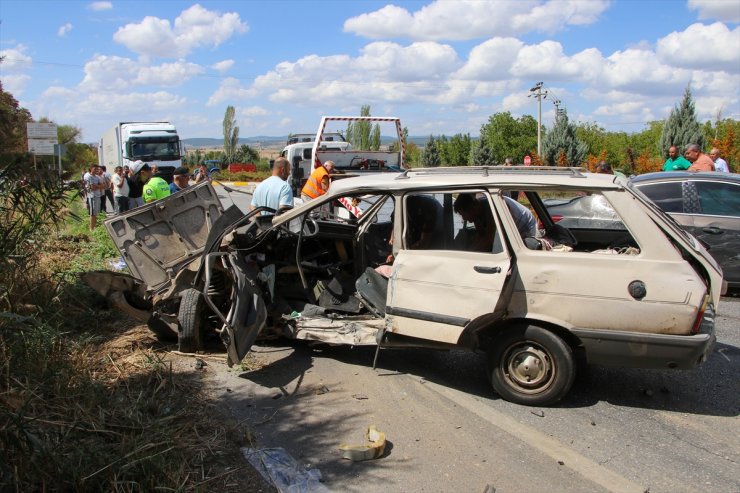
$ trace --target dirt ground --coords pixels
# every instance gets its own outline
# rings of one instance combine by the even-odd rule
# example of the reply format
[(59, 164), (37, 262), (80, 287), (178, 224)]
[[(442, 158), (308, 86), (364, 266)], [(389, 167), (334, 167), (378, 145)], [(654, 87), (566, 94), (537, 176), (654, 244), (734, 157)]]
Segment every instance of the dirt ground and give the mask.
[(193, 422), (192, 430), (198, 438), (188, 437), (188, 443), (199, 443), (192, 451), (194, 470), (192, 474), (194, 481), (185, 485), (186, 490), (251, 493), (271, 492), (275, 491), (250, 464), (239, 449), (246, 446), (256, 446), (249, 423), (234, 419), (229, 410), (218, 404), (209, 387), (209, 381), (214, 369), (218, 367), (220, 371), (228, 371), (225, 361), (225, 354), (219, 341), (212, 341), (204, 352), (195, 355), (178, 353), (174, 344), (166, 344), (157, 340), (148, 328), (129, 319), (116, 321), (112, 337), (98, 347), (98, 356), (108, 358), (126, 385), (138, 375), (151, 369), (152, 364), (163, 365), (169, 372), (169, 378), (162, 380), (162, 395), (166, 397), (173, 387), (177, 389), (176, 395), (186, 397), (191, 406), (197, 406), (196, 415), (197, 422)]

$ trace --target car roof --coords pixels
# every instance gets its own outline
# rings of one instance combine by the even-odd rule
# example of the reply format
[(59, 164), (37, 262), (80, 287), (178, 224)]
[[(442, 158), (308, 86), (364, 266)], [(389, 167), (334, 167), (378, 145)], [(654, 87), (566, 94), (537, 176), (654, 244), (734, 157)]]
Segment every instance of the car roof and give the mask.
[(328, 193), (335, 197), (371, 189), (392, 191), (441, 187), (463, 187), (498, 186), (506, 188), (521, 186), (555, 186), (576, 187), (619, 188), (621, 184), (615, 175), (597, 174), (591, 173), (582, 168), (509, 166), (462, 166), (460, 167), (414, 168), (398, 173), (387, 172), (370, 174), (333, 180)]
[[(521, 188), (582, 188), (618, 190), (628, 183), (625, 178), (614, 175), (590, 173), (583, 168), (519, 166), (461, 166), (459, 167), (413, 168), (400, 172), (387, 172), (348, 174), (349, 176), (333, 180), (328, 192), (317, 200), (325, 201), (334, 200), (344, 196), (383, 192), (402, 192), (406, 190), (460, 189), (468, 188), (497, 187), (512, 189)], [(305, 204), (277, 217), (274, 224), (279, 224), (300, 214), (306, 209)]]
[(675, 171), (661, 171), (634, 176), (629, 179), (636, 184), (646, 182), (669, 181), (684, 181), (688, 180), (711, 181), (721, 180), (740, 184), (740, 175), (732, 173), (714, 172), (697, 172)]

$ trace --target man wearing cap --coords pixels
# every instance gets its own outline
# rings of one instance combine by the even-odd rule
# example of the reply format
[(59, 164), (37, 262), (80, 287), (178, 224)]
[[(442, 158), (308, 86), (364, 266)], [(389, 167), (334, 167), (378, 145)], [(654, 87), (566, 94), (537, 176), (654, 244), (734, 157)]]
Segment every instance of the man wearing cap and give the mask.
[(305, 201), (314, 199), (326, 193), (329, 187), (330, 181), (330, 174), (334, 172), (334, 163), (328, 159), (322, 166), (318, 166), (311, 174), (301, 191), (301, 198)]
[(171, 194), (177, 193), (178, 192), (189, 186), (189, 171), (185, 166), (180, 166), (174, 170), (173, 177), (173, 182), (169, 186)]
[(165, 180), (159, 177), (153, 175), (152, 171), (149, 165), (138, 160), (132, 167), (135, 181), (143, 183), (142, 196), (145, 204), (164, 198), (170, 195), (170, 191), (169, 186)]

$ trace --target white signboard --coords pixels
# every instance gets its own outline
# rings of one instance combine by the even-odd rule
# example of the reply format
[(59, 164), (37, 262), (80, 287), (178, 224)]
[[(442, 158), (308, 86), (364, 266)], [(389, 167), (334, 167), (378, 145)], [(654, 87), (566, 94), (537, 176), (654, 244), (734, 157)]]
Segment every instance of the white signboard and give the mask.
[(53, 139), (28, 139), (28, 146), (29, 152), (34, 154), (41, 155), (55, 155), (55, 146), (57, 143), (57, 138)]
[(28, 139), (52, 139), (56, 143), (58, 138), (57, 127), (56, 123), (27, 123), (27, 133)]

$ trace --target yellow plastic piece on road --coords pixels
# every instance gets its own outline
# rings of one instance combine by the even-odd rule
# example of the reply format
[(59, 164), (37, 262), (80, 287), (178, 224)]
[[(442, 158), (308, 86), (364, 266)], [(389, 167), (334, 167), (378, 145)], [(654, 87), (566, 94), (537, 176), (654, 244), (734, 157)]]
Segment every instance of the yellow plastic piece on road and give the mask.
[(369, 443), (361, 445), (340, 445), (339, 449), (343, 451), (342, 457), (354, 461), (362, 461), (375, 459), (381, 457), (384, 452), (386, 441), (385, 433), (378, 430), (375, 425), (370, 425), (366, 430), (365, 435)]

